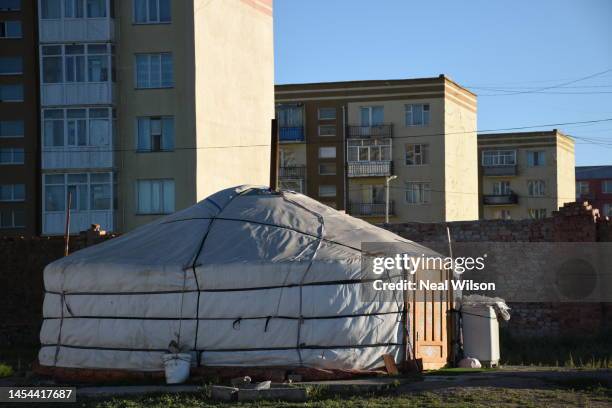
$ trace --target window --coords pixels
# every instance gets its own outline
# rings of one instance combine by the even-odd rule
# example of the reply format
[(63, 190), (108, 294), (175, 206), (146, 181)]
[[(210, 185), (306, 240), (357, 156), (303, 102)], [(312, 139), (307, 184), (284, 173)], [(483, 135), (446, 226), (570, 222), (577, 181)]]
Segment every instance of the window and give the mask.
[(15, 75), (23, 73), (23, 61), (21, 57), (0, 57), (0, 75)]
[(334, 185), (320, 185), (319, 188), (319, 197), (335, 197), (336, 195), (336, 186)]
[(483, 151), (482, 160), (482, 166), (499, 166), (516, 165), (516, 151), (512, 150), (499, 150), (497, 151)]
[(578, 198), (582, 195), (585, 195), (589, 193), (590, 189), (589, 183), (586, 181), (580, 181), (576, 182), (576, 194)]
[(0, 0), (0, 11), (19, 11), (21, 8), (21, 0)]
[(8, 39), (13, 38), (21, 38), (22, 34), (21, 21), (0, 21), (0, 38), (4, 38)]
[(527, 154), (528, 167), (533, 167), (544, 166), (545, 164), (545, 152), (543, 151), (528, 151)]
[(6, 209), (8, 210), (0, 210), (0, 228), (21, 228), (25, 226), (25, 211), (16, 209), (14, 210)]
[(7, 165), (24, 164), (24, 148), (2, 148), (0, 151), (0, 165)]
[(542, 219), (546, 218), (546, 209), (528, 209), (528, 214), (531, 219)]
[(410, 204), (425, 204), (430, 202), (430, 183), (418, 182), (406, 182), (406, 202)]
[(19, 201), (25, 201), (25, 184), (8, 184), (6, 185), (0, 185), (0, 201), (4, 202)]
[(19, 84), (7, 84), (5, 85), (0, 85), (0, 102), (23, 102), (23, 85)]
[(2, 120), (0, 123), (0, 138), (19, 138), (24, 136), (24, 121), (20, 120)]
[(361, 126), (373, 126), (382, 125), (384, 121), (384, 110), (383, 106), (369, 106), (367, 107), (361, 107), (360, 112)]
[[(106, 0), (86, 0), (87, 12), (87, 18), (102, 18), (106, 17)], [(80, 0), (76, 0), (77, 2)]]
[(494, 218), (496, 219), (505, 220), (509, 220), (511, 219), (510, 210), (506, 209), (499, 209), (494, 212)]
[(41, 8), (40, 13), (42, 19), (60, 19), (62, 14), (62, 9), (61, 0), (40, 0), (40, 4)]
[(302, 106), (294, 105), (277, 105), (276, 110), (276, 117), (278, 121), (278, 125), (280, 128), (293, 127), (303, 127), (303, 110)]
[(391, 161), (391, 139), (372, 139), (350, 140), (347, 141), (347, 154), (349, 162), (368, 161)]
[(429, 163), (428, 144), (406, 144), (406, 150), (405, 159), (408, 166), (424, 165)]
[(602, 215), (604, 216), (611, 217), (612, 219), (612, 204), (606, 203), (608, 204), (604, 204), (602, 210), (603, 211)]
[(430, 121), (430, 108), (429, 104), (409, 104), (405, 106), (405, 124), (409, 127), (428, 126)]
[(335, 120), (336, 118), (336, 108), (332, 107), (323, 107), (318, 109), (318, 116), (319, 120)]
[(498, 181), (493, 184), (493, 195), (508, 195), (512, 193), (512, 192), (510, 188), (510, 181)]
[(77, 45), (50, 45), (42, 47), (42, 61), (43, 83), (63, 83), (85, 82), (94, 83), (107, 82), (114, 79), (114, 74), (111, 69), (111, 65), (113, 48), (110, 44), (79, 44)]
[(322, 163), (320, 164), (319, 165), (319, 174), (322, 175), (336, 175), (336, 164), (334, 163)]
[(43, 142), (45, 147), (76, 146), (109, 146), (111, 141), (112, 133), (112, 120), (111, 115), (114, 113), (108, 108), (77, 108), (75, 109), (45, 109), (43, 112)]
[(164, 88), (173, 87), (173, 67), (172, 54), (168, 53), (160, 53), (156, 54), (136, 54), (136, 88)]
[(44, 210), (47, 212), (62, 212), (66, 210), (66, 206), (68, 194), (71, 194), (70, 207), (71, 211), (77, 212), (102, 210), (106, 211), (112, 209), (112, 177), (111, 173), (75, 173), (71, 174), (49, 174), (44, 176)]
[(282, 190), (288, 190), (303, 193), (303, 180), (299, 179), (280, 179), (279, 182), (279, 188)]
[(142, 117), (137, 119), (137, 150), (142, 152), (161, 151), (170, 151), (174, 149), (174, 117)]
[(168, 214), (174, 212), (175, 204), (175, 185), (174, 180), (139, 180), (137, 183), (137, 214)]
[(336, 125), (319, 125), (319, 136), (324, 136), (322, 137), (329, 136), (335, 136), (336, 134)]
[(319, 150), (319, 158), (322, 159), (331, 159), (336, 158), (336, 147), (320, 147)]
[(543, 180), (529, 180), (528, 183), (528, 195), (532, 197), (540, 197), (545, 195), (545, 181)]
[(605, 180), (603, 181), (602, 182), (602, 192), (606, 194), (611, 194), (612, 192), (612, 180)]
[[(107, 0), (41, 0), (41, 19), (61, 19), (63, 17), (68, 19), (83, 18), (104, 18), (107, 14), (106, 6), (107, 4)], [(63, 7), (63, 14), (62, 11), (62, 5)]]
[(84, 7), (83, 0), (64, 0), (64, 17), (69, 18), (84, 18)]
[(171, 13), (170, 0), (134, 0), (133, 7), (134, 23), (143, 24), (166, 23), (171, 21)]

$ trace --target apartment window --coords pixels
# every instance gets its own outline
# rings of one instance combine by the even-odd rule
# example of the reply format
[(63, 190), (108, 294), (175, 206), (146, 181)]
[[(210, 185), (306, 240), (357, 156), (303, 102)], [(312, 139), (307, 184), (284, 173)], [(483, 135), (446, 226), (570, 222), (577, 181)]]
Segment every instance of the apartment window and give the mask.
[(543, 180), (529, 180), (528, 183), (528, 195), (532, 197), (540, 197), (545, 195), (545, 181)]
[(602, 192), (606, 194), (612, 194), (612, 180), (606, 180), (602, 181)]
[(606, 203), (608, 204), (604, 204), (602, 209), (603, 213), (603, 216), (611, 217), (612, 219), (612, 204)]
[(498, 150), (496, 151), (483, 151), (482, 158), (482, 166), (497, 166), (516, 165), (516, 151), (512, 150)]
[(9, 165), (24, 164), (24, 148), (2, 148), (0, 151), (0, 165)]
[(142, 152), (169, 151), (174, 149), (174, 117), (142, 117), (137, 119), (137, 150)]
[(510, 220), (511, 218), (510, 210), (506, 209), (499, 209), (494, 212), (494, 217), (495, 219), (506, 220)]
[[(106, 0), (86, 0), (87, 16), (89, 18), (102, 18), (106, 17)], [(79, 0), (75, 0), (78, 2)]]
[(112, 117), (113, 113), (110, 108), (79, 108), (75, 109), (45, 109), (43, 112), (43, 139), (45, 147), (78, 146), (109, 146), (111, 141), (112, 133)]
[(4, 202), (23, 201), (25, 200), (25, 184), (8, 184), (6, 185), (0, 185), (0, 201)]
[(17, 75), (23, 73), (23, 61), (21, 57), (0, 57), (0, 75)]
[(174, 180), (138, 180), (137, 185), (137, 214), (168, 214), (174, 212), (175, 206), (175, 184)]
[(507, 195), (511, 194), (510, 181), (498, 181), (493, 184), (493, 195)]
[(424, 165), (429, 163), (428, 144), (406, 144), (406, 153), (405, 155), (406, 165), (411, 166)]
[(349, 162), (370, 161), (391, 161), (391, 139), (361, 139), (359, 140), (347, 140), (347, 154)]
[(430, 183), (418, 182), (406, 182), (406, 192), (405, 199), (408, 204), (425, 204), (430, 202)]
[(578, 198), (582, 195), (588, 194), (590, 190), (589, 182), (585, 181), (579, 181), (577, 182), (576, 183), (576, 195)]
[(42, 19), (60, 19), (62, 14), (62, 0), (40, 0), (40, 4), (41, 8), (40, 11)]
[(318, 116), (319, 120), (335, 120), (336, 118), (336, 108), (332, 107), (323, 107), (318, 109)]
[(429, 104), (409, 104), (405, 106), (405, 122), (406, 126), (411, 127), (428, 126), (430, 121), (430, 108)]
[(10, 39), (13, 38), (21, 38), (22, 34), (21, 21), (0, 21), (0, 38)]
[(25, 226), (25, 211), (19, 209), (9, 210), (11, 209), (0, 210), (0, 228), (21, 228)]
[(173, 66), (172, 55), (169, 53), (159, 53), (157, 54), (140, 54), (136, 55), (136, 88), (144, 89), (147, 88), (164, 88), (173, 87)]
[(66, 210), (66, 206), (68, 194), (72, 195), (70, 209), (76, 212), (85, 211), (108, 210), (112, 209), (112, 180), (111, 173), (72, 173), (70, 174), (50, 174), (44, 176), (44, 208), (46, 212), (62, 212)]
[(295, 127), (303, 127), (303, 110), (302, 106), (298, 105), (277, 105), (276, 110), (276, 117), (278, 121), (278, 125), (280, 128)]
[(542, 219), (546, 218), (546, 209), (528, 209), (528, 214), (531, 219)]
[(24, 136), (24, 121), (20, 120), (2, 120), (0, 123), (0, 138), (20, 138)]
[(78, 45), (51, 45), (42, 47), (42, 61), (43, 83), (62, 83), (85, 82), (94, 83), (107, 82), (115, 77), (111, 70), (111, 66), (113, 47), (109, 44), (80, 44)]
[(529, 167), (533, 167), (544, 166), (545, 164), (545, 152), (543, 151), (528, 151), (527, 154), (527, 159), (528, 165)]
[(335, 197), (336, 195), (336, 186), (334, 185), (320, 185), (319, 188), (319, 197)]
[(61, 19), (62, 17), (70, 19), (81, 18), (104, 18), (107, 14), (106, 5), (108, 0), (41, 0), (41, 19)]
[(282, 190), (296, 191), (295, 192), (303, 193), (303, 180), (299, 179), (280, 179), (279, 182), (279, 188)]
[(0, 11), (19, 11), (21, 8), (21, 0), (0, 0)]
[(322, 137), (329, 136), (335, 136), (336, 134), (336, 125), (319, 125), (319, 136), (324, 136)]
[(3, 85), (0, 85), (0, 102), (21, 102), (24, 100), (23, 91), (23, 85), (19, 84), (7, 84)]
[(320, 164), (319, 165), (319, 174), (322, 175), (336, 175), (336, 164), (334, 163), (322, 163)]
[(360, 112), (361, 126), (373, 126), (382, 125), (384, 121), (384, 110), (383, 106), (368, 106), (366, 107), (361, 107)]
[(134, 22), (140, 24), (144, 24), (167, 23), (171, 21), (171, 13), (170, 0), (134, 0), (133, 4), (134, 6), (133, 12), (134, 18)]
[(336, 147), (320, 147), (319, 150), (319, 158), (322, 159), (331, 159), (336, 158)]

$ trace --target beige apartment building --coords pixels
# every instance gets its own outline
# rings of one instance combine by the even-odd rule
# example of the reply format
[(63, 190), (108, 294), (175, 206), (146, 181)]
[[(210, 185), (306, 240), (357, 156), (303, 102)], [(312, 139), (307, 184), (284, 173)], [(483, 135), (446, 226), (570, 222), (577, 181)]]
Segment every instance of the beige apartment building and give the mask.
[(573, 139), (557, 130), (547, 131), (494, 134), (478, 134), (478, 143), (480, 191), (480, 214), (482, 219), (523, 219), (527, 218), (538, 219), (548, 217), (565, 203), (575, 201), (575, 160)]
[(43, 206), (42, 234), (62, 234), (68, 193), (73, 193), (71, 231), (77, 232), (96, 222), (109, 231), (127, 231), (161, 216), (189, 206), (222, 188), (242, 184), (267, 184), (269, 179), (270, 123), (274, 116), (272, 0), (65, 0), (38, 0), (41, 71)]
[(477, 112), (477, 97), (444, 75), (432, 78), (277, 85), (275, 94), (280, 136), (280, 187), (301, 191), (322, 202), (374, 223), (384, 221), (386, 210), (386, 184), (389, 179), (389, 202), (390, 222), (418, 221), (425, 222), (472, 220), (478, 218), (478, 181), (476, 124)]

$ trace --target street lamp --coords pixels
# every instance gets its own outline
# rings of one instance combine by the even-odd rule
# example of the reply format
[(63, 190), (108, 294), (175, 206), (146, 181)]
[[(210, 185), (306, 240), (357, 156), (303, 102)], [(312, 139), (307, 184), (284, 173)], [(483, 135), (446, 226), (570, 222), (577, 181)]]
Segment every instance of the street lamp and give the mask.
[(391, 181), (397, 178), (397, 175), (392, 175), (387, 177), (386, 178), (386, 193), (385, 214), (385, 223), (389, 225), (389, 185), (390, 181)]

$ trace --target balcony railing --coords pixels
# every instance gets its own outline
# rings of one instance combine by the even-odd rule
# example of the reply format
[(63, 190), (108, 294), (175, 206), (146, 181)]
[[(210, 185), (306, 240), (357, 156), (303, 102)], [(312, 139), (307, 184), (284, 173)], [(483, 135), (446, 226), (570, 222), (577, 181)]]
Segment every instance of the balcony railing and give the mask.
[(282, 178), (301, 179), (305, 178), (306, 168), (305, 166), (281, 166), (279, 169), (279, 177)]
[(392, 161), (364, 161), (362, 162), (348, 162), (348, 176), (353, 177), (390, 176), (392, 173)]
[(282, 142), (304, 142), (304, 130), (303, 125), (299, 127), (279, 127), (279, 140)]
[(492, 176), (494, 177), (499, 176), (513, 176), (517, 175), (517, 165), (483, 165), (483, 176)]
[[(351, 215), (366, 217), (367, 216), (385, 216), (386, 208), (386, 203), (373, 203), (353, 202), (349, 202), (349, 211)], [(394, 202), (391, 200), (389, 203), (389, 215), (394, 215)]]
[(393, 137), (393, 124), (380, 124), (382, 125), (366, 126), (349, 125), (347, 128), (347, 137), (350, 138), (388, 138)]
[(496, 195), (483, 195), (483, 205), (513, 205), (518, 204), (518, 195), (514, 193), (508, 193), (510, 194)]

